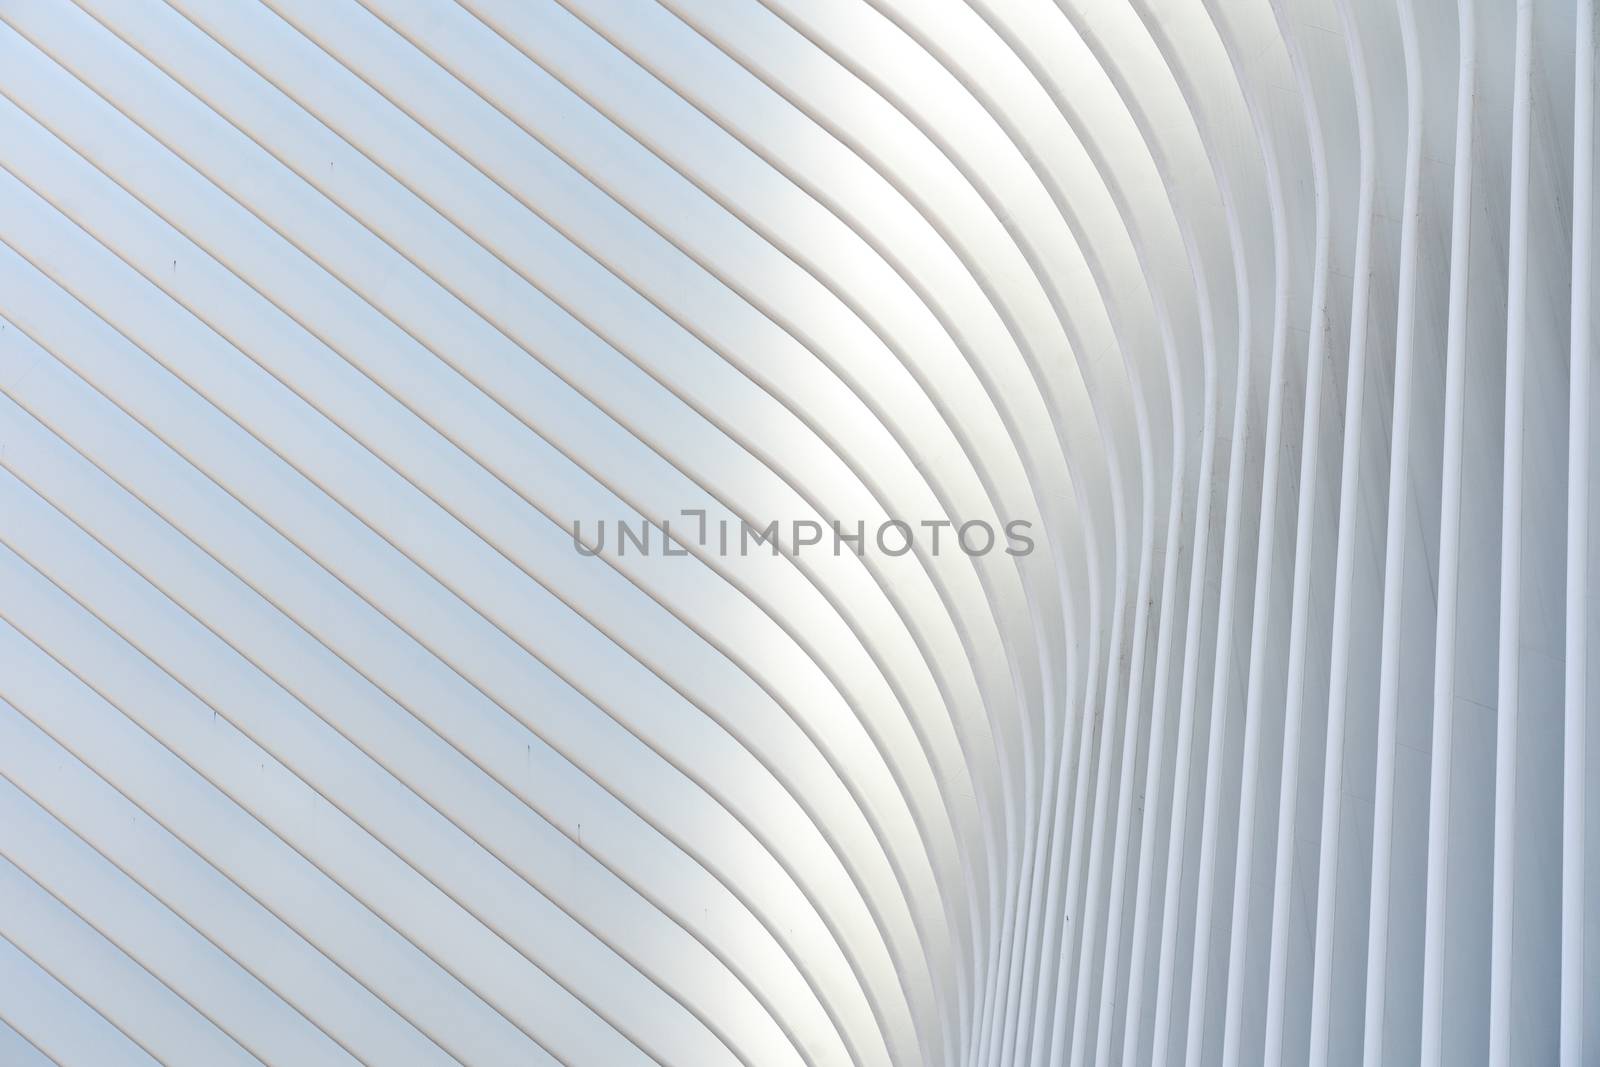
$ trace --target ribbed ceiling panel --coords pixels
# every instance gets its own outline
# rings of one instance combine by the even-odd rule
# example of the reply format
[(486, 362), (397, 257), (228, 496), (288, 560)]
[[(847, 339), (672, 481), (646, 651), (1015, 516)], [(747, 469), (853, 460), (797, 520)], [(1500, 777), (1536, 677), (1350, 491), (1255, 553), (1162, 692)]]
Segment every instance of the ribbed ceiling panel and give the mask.
[(1591, 0), (0, 0), (0, 1063), (8, 1065), (836, 1065), (1583, 1064), (1600, 1057), (1600, 878), (1588, 679), (1600, 657), (1592, 266), (1595, 25)]

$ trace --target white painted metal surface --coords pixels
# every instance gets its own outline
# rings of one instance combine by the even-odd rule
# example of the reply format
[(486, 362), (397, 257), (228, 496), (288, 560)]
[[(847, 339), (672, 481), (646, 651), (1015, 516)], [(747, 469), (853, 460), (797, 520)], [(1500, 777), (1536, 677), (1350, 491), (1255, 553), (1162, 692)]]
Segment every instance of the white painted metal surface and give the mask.
[(683, 1064), (687, 1065), (1526, 1064), (1600, 1062), (1598, 790), (1589, 787), (1591, 669), (1600, 660), (1593, 308), (1595, 21), (1589, 0), (0, 0), (0, 1064)]

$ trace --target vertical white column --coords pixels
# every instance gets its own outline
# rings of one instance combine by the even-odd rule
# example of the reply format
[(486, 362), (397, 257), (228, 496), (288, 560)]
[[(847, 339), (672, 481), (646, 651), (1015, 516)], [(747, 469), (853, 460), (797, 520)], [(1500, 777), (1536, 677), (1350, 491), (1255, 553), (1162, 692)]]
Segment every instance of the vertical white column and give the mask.
[(1424, 945), (1421, 1067), (1439, 1067), (1442, 1054), (1445, 944), (1455, 689), (1455, 673), (1465, 384), (1467, 289), (1469, 276), (1476, 71), (1476, 16), (1473, 0), (1459, 0), (1459, 46), (1457, 110), (1446, 353), (1447, 359), (1440, 524), (1439, 593), (1437, 608)]
[[(1269, 961), (1267, 1014), (1264, 1060), (1271, 1067), (1282, 1063), (1294, 830), (1298, 792), (1298, 773), (1313, 543), (1322, 377), (1327, 327), (1327, 276), (1329, 268), (1330, 214), (1326, 156), (1320, 118), (1300, 47), (1277, 3), (1273, 5), (1283, 32), (1302, 102), (1311, 154), (1316, 205), (1314, 266), (1307, 360), (1288, 661)], [(1302, 1059), (1296, 1053), (1289, 1062)]]
[(1563, 854), (1560, 1063), (1574, 1067), (1584, 1063), (1585, 790), (1587, 689), (1588, 491), (1590, 455), (1591, 310), (1590, 306), (1593, 185), (1594, 62), (1594, 0), (1580, 0), (1577, 19), (1574, 106), (1574, 148), (1568, 497), (1563, 828)]
[(1407, 83), (1407, 142), (1399, 267), (1389, 488), (1387, 507), (1376, 760), (1374, 835), (1371, 871), (1362, 1062), (1369, 1067), (1381, 1067), (1383, 1050), (1392, 850), (1402, 615), (1404, 585), (1411, 432), (1417, 252), (1422, 138), (1422, 71), (1417, 45), (1416, 15), (1412, 0), (1399, 0), (1399, 13)]
[[(1342, 809), (1343, 766), (1351, 636), (1356, 522), (1360, 507), (1359, 484), (1366, 359), (1372, 213), (1375, 172), (1372, 102), (1358, 26), (1346, 0), (1337, 3), (1345, 35), (1355, 97), (1359, 148), (1359, 187), (1338, 521), (1337, 527), (1330, 683), (1328, 701), (1314, 945), (1309, 1062), (1313, 1067), (1324, 1067), (1328, 1054), (1339, 843)], [(1286, 761), (1295, 757), (1286, 751)]]
[(1532, 0), (1518, 0), (1511, 155), (1502, 522), (1492, 914), (1491, 945), (1489, 1060), (1491, 1067), (1510, 1067), (1513, 907), (1520, 665), (1523, 419), (1526, 366), (1528, 242), (1528, 190), (1530, 169)]

